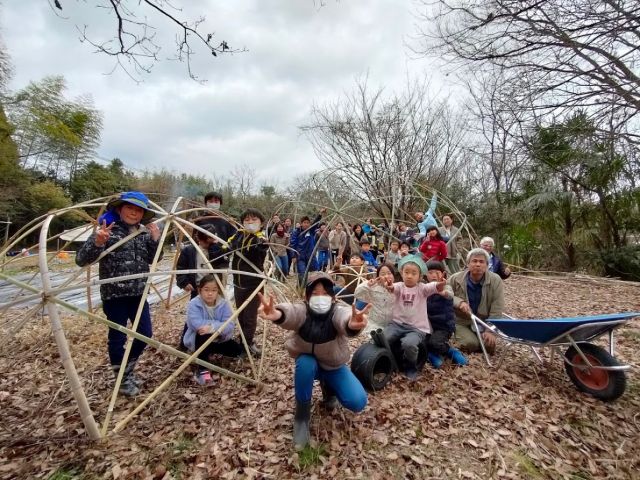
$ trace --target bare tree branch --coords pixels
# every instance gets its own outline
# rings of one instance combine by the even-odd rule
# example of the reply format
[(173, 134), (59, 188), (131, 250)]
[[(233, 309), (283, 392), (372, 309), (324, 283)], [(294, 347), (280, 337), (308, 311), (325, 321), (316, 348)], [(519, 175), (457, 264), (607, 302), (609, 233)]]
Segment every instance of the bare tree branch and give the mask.
[(535, 109), (543, 115), (557, 116), (577, 108), (587, 113), (601, 131), (609, 130), (609, 111), (616, 110), (616, 130), (625, 124), (624, 135), (637, 142), (637, 124), (632, 121), (640, 110), (640, 1), (549, 0), (425, 0), (422, 18), (426, 27), (419, 32), (418, 43), (413, 46), (416, 52), (438, 58), (455, 67), (463, 66), (473, 70), (498, 68), (503, 71), (503, 77), (513, 93), (512, 101), (523, 107)]
[[(171, 10), (182, 11), (167, 0), (92, 0), (96, 7), (106, 11), (115, 18), (114, 36), (106, 40), (95, 40), (88, 32), (88, 26), (76, 26), (80, 34), (80, 40), (89, 44), (96, 48), (96, 52), (115, 58), (114, 70), (121, 69), (134, 80), (139, 81), (141, 75), (151, 72), (153, 65), (160, 60), (159, 55), (163, 48), (156, 39), (156, 28), (144, 13), (148, 11), (163, 19), (168, 20), (172, 28), (177, 29), (176, 36), (175, 59), (183, 62), (186, 66), (189, 77), (197, 81), (204, 82), (194, 72), (192, 62), (198, 45), (214, 57), (220, 54), (241, 52), (247, 49), (233, 49), (224, 39), (218, 43), (213, 42), (215, 32), (202, 32), (200, 28), (205, 21), (204, 16), (192, 21), (179, 18)], [(56, 1), (55, 5), (58, 9), (63, 10), (62, 2)]]

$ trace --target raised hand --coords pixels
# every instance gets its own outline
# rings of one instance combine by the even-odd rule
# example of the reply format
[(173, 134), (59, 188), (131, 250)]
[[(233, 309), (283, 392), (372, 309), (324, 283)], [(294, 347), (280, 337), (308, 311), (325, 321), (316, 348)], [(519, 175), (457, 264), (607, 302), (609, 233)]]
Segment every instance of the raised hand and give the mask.
[(160, 237), (160, 231), (157, 224), (153, 223), (151, 223), (145, 226), (150, 235), (153, 241), (158, 241)]
[(436, 283), (436, 288), (438, 292), (442, 292), (444, 291), (447, 284), (446, 280), (442, 280), (442, 281)]
[(369, 304), (362, 310), (357, 310), (355, 303), (352, 307), (352, 314), (351, 318), (348, 323), (348, 327), (352, 330), (361, 330), (367, 326), (368, 322), (368, 313), (373, 305)]
[(111, 234), (112, 229), (115, 224), (115, 222), (108, 226), (107, 225), (104, 219), (102, 224), (97, 230), (94, 242), (96, 246), (100, 247), (104, 246), (107, 242)]
[(260, 301), (260, 305), (258, 309), (258, 315), (262, 318), (273, 321), (279, 320), (282, 316), (282, 312), (274, 307), (274, 303), (275, 299), (273, 295), (270, 295), (268, 299), (260, 293), (258, 294)]
[(319, 212), (321, 216), (322, 215), (325, 215), (327, 211), (327, 209), (328, 208), (324, 207), (322, 208), (321, 208)]

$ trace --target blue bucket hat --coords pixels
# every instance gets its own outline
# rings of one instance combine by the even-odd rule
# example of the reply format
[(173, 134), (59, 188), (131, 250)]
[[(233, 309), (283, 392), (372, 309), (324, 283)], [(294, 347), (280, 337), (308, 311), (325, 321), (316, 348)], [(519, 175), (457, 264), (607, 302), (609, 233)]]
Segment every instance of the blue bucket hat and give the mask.
[(111, 211), (122, 205), (124, 203), (129, 203), (145, 210), (142, 220), (142, 224), (148, 222), (154, 217), (155, 213), (149, 206), (149, 199), (143, 193), (135, 191), (121, 193), (118, 198), (111, 200), (107, 205), (107, 210)]
[(398, 270), (401, 271), (404, 266), (409, 263), (414, 263), (419, 269), (422, 275), (425, 275), (427, 272), (427, 266), (423, 259), (418, 255), (411, 254), (404, 257), (398, 262)]

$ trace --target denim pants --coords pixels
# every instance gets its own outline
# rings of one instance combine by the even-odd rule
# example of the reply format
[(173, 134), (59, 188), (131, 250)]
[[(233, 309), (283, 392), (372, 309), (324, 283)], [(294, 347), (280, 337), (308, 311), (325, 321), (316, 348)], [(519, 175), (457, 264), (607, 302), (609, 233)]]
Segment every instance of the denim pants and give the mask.
[(320, 250), (317, 254), (318, 269), (322, 271), (323, 270), (329, 265), (330, 252), (327, 250)]
[(354, 412), (359, 412), (363, 410), (367, 403), (367, 394), (360, 382), (346, 365), (341, 365), (338, 369), (332, 370), (326, 370), (320, 367), (315, 356), (307, 354), (300, 354), (296, 360), (294, 379), (295, 397), (298, 402), (310, 402), (312, 397), (313, 384), (315, 379), (325, 382), (327, 385), (335, 394), (340, 403), (346, 408)]
[[(103, 301), (103, 311), (108, 319), (126, 328), (129, 321), (133, 322), (142, 296), (134, 296), (132, 297), (121, 297)], [(113, 366), (121, 365), (124, 354), (127, 335), (116, 330), (110, 328), (108, 332), (108, 350), (110, 361)], [(147, 337), (152, 338), (152, 327), (149, 306), (148, 302), (145, 301), (138, 325), (137, 332)], [(134, 339), (128, 361), (132, 361), (139, 358), (146, 346), (144, 342)]]
[(410, 365), (415, 365), (418, 359), (419, 347), (424, 341), (427, 334), (415, 328), (402, 324), (391, 321), (384, 330), (384, 334), (389, 344), (393, 349), (393, 344), (399, 341), (400, 343), (404, 359)]
[(287, 255), (282, 255), (284, 256), (276, 256), (275, 258), (276, 264), (278, 268), (284, 277), (287, 277), (289, 273), (289, 260)]
[(298, 256), (297, 261), (297, 268), (299, 284), (300, 286), (304, 286), (306, 275), (310, 272), (317, 271), (317, 263), (315, 258), (311, 258), (303, 257)]

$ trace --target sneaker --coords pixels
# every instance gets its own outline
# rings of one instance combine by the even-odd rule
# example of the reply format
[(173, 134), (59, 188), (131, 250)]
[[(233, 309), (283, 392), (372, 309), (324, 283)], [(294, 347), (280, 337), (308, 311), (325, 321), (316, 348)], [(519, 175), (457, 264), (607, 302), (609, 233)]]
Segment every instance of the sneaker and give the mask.
[(129, 374), (129, 378), (132, 383), (137, 387), (139, 388), (143, 386), (144, 382), (144, 381), (139, 378), (136, 374), (132, 372), (132, 373)]
[(447, 356), (451, 359), (453, 363), (463, 366), (468, 364), (468, 360), (467, 359), (458, 349), (451, 347), (450, 347), (447, 353)]
[(262, 352), (260, 348), (254, 342), (249, 346), (249, 350), (252, 355), (257, 358), (260, 358), (262, 354)]
[(199, 385), (204, 386), (208, 386), (213, 384), (213, 380), (211, 376), (211, 374), (208, 370), (204, 370), (199, 372), (194, 375), (194, 381)]
[(428, 360), (435, 369), (439, 369), (442, 365), (444, 361), (443, 357), (439, 355), (429, 352), (428, 355)]
[(404, 373), (407, 379), (413, 382), (417, 380), (418, 375), (418, 371), (416, 367), (408, 367), (405, 371)]
[(133, 382), (129, 377), (124, 379), (121, 383), (119, 393), (127, 397), (134, 397), (138, 394), (140, 390)]

